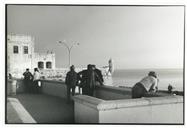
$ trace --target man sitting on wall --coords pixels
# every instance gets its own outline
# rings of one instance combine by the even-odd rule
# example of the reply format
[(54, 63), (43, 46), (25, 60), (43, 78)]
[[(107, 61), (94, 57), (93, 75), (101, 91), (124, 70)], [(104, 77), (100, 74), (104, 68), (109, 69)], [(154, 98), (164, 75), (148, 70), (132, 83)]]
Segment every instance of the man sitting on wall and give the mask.
[[(158, 89), (158, 81), (157, 76), (155, 72), (152, 71), (148, 73), (148, 76), (144, 77), (141, 81), (135, 84), (132, 89), (132, 98), (139, 98), (148, 96), (152, 95), (150, 96), (154, 96), (155, 93)], [(150, 95), (148, 94), (151, 93)]]

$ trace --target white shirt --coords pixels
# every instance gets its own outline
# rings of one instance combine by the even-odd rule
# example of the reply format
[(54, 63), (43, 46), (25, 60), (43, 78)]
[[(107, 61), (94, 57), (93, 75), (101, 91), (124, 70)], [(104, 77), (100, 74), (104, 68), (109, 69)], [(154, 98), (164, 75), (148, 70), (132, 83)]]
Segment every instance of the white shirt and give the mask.
[(35, 71), (33, 75), (34, 77), (33, 81), (39, 80), (40, 78), (40, 73), (36, 71), (36, 73)]
[(151, 88), (155, 90), (156, 90), (156, 88), (158, 85), (158, 79), (152, 76), (147, 76), (143, 78), (140, 82), (145, 88), (148, 92)]

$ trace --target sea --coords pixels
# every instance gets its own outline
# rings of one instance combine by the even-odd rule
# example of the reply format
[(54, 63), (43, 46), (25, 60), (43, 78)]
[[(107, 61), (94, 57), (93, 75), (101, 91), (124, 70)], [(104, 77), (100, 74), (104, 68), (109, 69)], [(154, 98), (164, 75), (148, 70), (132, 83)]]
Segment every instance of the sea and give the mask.
[(183, 69), (120, 69), (116, 69), (112, 75), (112, 86), (123, 87), (131, 87), (141, 80), (143, 77), (147, 76), (148, 72), (151, 71), (155, 71), (157, 73), (159, 81), (158, 86), (159, 90), (167, 90), (169, 84), (173, 86), (174, 87), (174, 91), (183, 91), (183, 80), (184, 82), (183, 73)]

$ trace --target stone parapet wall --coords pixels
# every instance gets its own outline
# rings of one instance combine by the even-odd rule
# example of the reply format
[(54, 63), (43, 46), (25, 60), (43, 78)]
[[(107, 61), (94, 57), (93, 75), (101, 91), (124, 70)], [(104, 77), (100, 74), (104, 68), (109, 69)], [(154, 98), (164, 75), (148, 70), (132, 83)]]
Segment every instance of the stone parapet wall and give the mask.
[[(42, 84), (42, 93), (50, 95), (57, 96), (62, 98), (66, 98), (66, 86), (64, 82), (60, 81), (45, 80), (41, 80)], [(25, 91), (25, 87), (23, 79), (8, 79), (7, 82), (7, 93), (8, 95), (12, 93), (12, 92), (19, 93), (24, 93)]]
[(118, 100), (114, 100), (103, 102), (100, 104), (98, 104), (97, 109), (99, 110), (103, 110), (103, 111), (105, 110), (116, 109), (132, 107), (150, 106), (154, 105), (171, 104), (183, 103), (183, 97), (179, 96), (168, 96), (164, 97), (157, 97), (145, 98), (129, 99)]
[(58, 81), (43, 80), (42, 81), (42, 93), (54, 96), (60, 97), (62, 98), (66, 98), (67, 96), (67, 88), (64, 82)]
[(97, 86), (96, 89), (95, 93), (95, 97), (105, 100), (111, 100), (126, 99), (130, 99), (131, 97), (131, 88), (123, 88), (108, 86)]
[(75, 96), (74, 99), (75, 103), (74, 101), (74, 115), (75, 123), (98, 123), (99, 121), (99, 112), (97, 106), (101, 103), (105, 101), (94, 97), (92, 97), (85, 95), (77, 95), (79, 96)]
[(22, 79), (8, 79), (7, 82), (6, 87), (7, 91), (7, 95), (13, 95), (11, 94), (16, 95), (16, 93), (21, 93), (25, 92), (25, 87)]
[[(102, 86), (98, 86), (95, 93), (96, 97), (92, 97), (85, 95), (77, 95), (73, 97), (74, 101), (74, 113), (75, 123), (122, 123), (135, 124), (133, 123), (142, 124), (146, 123), (151, 124), (184, 124), (184, 107), (183, 109), (184, 103), (184, 97), (176, 95), (169, 95), (162, 92), (159, 97), (152, 97), (133, 99), (125, 96), (130, 96), (131, 88), (122, 88)], [(41, 80), (42, 82), (42, 93), (45, 94), (59, 97), (63, 98), (67, 98), (67, 89), (65, 83), (60, 81)], [(22, 80), (17, 80), (16, 88), (18, 92), (24, 92), (24, 86)], [(8, 85), (9, 87), (12, 81), (8, 81)], [(12, 89), (8, 87), (9, 92)], [(115, 97), (114, 100), (110, 98)], [(112, 96), (108, 99), (106, 98)], [(124, 98), (121, 97), (124, 96)]]
[[(81, 96), (79, 95), (74, 97), (75, 103), (75, 122), (78, 123), (136, 123), (140, 124), (147, 123), (151, 124), (151, 123), (155, 124), (156, 123), (161, 124), (159, 123), (166, 124), (183, 124), (183, 97), (181, 96), (171, 96), (148, 98), (133, 99), (113, 100), (107, 101), (98, 99), (93, 97), (89, 98), (89, 96)], [(93, 115), (89, 114), (90, 115), (85, 115), (85, 113), (93, 113), (94, 110), (95, 112)], [(91, 110), (85, 112), (84, 110)], [(90, 119), (94, 117), (94, 120)], [(95, 119), (96, 117), (99, 119)]]

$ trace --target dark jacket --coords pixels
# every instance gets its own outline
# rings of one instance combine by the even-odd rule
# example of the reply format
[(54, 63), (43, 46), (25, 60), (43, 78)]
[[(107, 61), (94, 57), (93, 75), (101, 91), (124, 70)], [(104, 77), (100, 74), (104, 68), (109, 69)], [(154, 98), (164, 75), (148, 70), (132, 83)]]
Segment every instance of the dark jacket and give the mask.
[(67, 86), (71, 87), (75, 87), (77, 83), (77, 73), (74, 71), (69, 71), (66, 76), (65, 83)]
[(104, 82), (102, 73), (99, 69), (95, 69), (96, 74), (97, 72), (98, 78), (96, 79), (99, 83), (100, 81), (103, 82), (103, 80)]
[(95, 71), (91, 70), (84, 70), (80, 72), (79, 71), (78, 76), (80, 81), (82, 82), (79, 84), (83, 87), (95, 88), (96, 82), (97, 81), (99, 81), (101, 84), (102, 82), (98, 75)]
[(33, 76), (31, 73), (32, 72), (24, 72), (23, 75), (25, 80), (31, 80)]
[(87, 70), (82, 70), (84, 71), (80, 71), (78, 74), (78, 79), (80, 82), (79, 86), (82, 87), (86, 86), (86, 80), (88, 75)]

